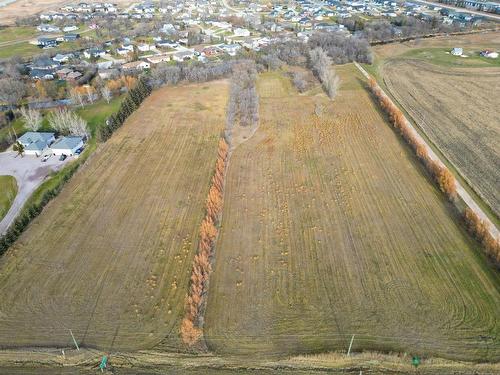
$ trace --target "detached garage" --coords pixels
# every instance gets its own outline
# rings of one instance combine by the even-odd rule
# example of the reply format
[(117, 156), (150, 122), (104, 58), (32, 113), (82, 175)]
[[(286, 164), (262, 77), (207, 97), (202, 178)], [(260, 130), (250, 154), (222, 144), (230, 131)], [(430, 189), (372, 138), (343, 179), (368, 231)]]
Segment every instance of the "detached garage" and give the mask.
[(76, 151), (84, 145), (83, 138), (76, 136), (70, 136), (66, 137), (61, 137), (55, 142), (50, 147), (54, 155), (63, 155), (70, 156), (74, 155)]

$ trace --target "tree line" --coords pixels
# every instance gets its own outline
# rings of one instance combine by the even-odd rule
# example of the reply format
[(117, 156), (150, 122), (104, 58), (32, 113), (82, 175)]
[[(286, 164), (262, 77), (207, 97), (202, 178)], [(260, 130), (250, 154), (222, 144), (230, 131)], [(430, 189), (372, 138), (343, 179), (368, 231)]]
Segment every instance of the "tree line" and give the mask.
[(249, 60), (240, 62), (234, 66), (230, 84), (230, 90), (226, 114), (226, 127), (225, 138), (229, 143), (234, 125), (239, 125), (245, 127), (254, 125), (258, 122), (259, 116), (259, 100), (256, 87), (257, 72), (255, 63)]
[[(369, 83), (370, 88), (382, 108), (388, 115), (391, 123), (400, 133), (405, 140), (412, 148), (418, 157), (423, 163), (426, 168), (437, 183), (441, 191), (443, 191), (450, 200), (454, 201), (457, 197), (456, 184), (456, 180), (448, 168), (430, 157), (428, 150), (425, 144), (417, 138), (417, 136), (408, 123), (404, 115), (387, 96), (373, 78), (370, 78)], [(486, 254), (494, 261), (500, 265), (500, 238), (494, 238), (490, 233), (488, 223), (480, 218), (472, 209), (466, 207), (463, 213), (463, 218), (470, 233), (481, 243)]]
[(96, 135), (99, 141), (104, 142), (111, 137), (112, 133), (121, 126), (125, 121), (135, 110), (139, 108), (140, 104), (151, 94), (152, 90), (151, 86), (146, 81), (142, 76), (137, 82), (136, 86), (129, 90), (125, 98), (122, 102), (116, 114), (110, 116), (105, 123), (100, 125), (97, 129)]
[(330, 99), (334, 99), (340, 86), (340, 79), (336, 73), (335, 70), (331, 69), (332, 62), (330, 58), (321, 47), (317, 47), (312, 50), (310, 50), (309, 55), (310, 66), (312, 71), (319, 80)]
[(217, 226), (219, 222), (222, 210), (223, 202), (223, 194), (224, 182), (228, 158), (229, 147), (225, 140), (221, 138), (218, 145), (218, 153), (215, 168), (205, 206), (206, 213), (200, 226), (198, 249), (193, 261), (189, 289), (185, 304), (185, 313), (181, 325), (180, 331), (181, 337), (184, 343), (191, 346), (198, 342), (202, 335), (203, 320), (204, 310), (208, 288), (209, 277), (212, 270), (211, 266), (216, 238), (218, 233)]

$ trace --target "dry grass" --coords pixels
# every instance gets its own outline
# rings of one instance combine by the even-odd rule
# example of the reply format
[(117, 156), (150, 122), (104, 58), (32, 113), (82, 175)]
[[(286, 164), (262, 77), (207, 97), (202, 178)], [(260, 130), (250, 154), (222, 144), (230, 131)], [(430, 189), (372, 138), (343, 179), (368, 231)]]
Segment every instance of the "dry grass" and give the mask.
[[(330, 103), (323, 95), (305, 96), (290, 93), (289, 84), (281, 75), (273, 73), (261, 75), (258, 87), (261, 92), (261, 124), (255, 135), (233, 152), (226, 181), (225, 206), (217, 247), (215, 268), (211, 279), (204, 334), (209, 347), (216, 352), (251, 355), (283, 355), (346, 349), (352, 334), (356, 334), (353, 349), (397, 351), (464, 359), (499, 361), (500, 355), (498, 317), (500, 313), (499, 275), (487, 266), (479, 248), (453, 218), (445, 197), (434, 185), (410, 150), (385, 121), (359, 80), (359, 76), (351, 65), (338, 69), (343, 82), (339, 97)], [(319, 118), (314, 114), (316, 105), (325, 108)]]
[[(0, 25), (10, 25), (14, 24), (16, 19), (20, 17), (25, 17), (32, 16), (41, 12), (45, 12), (51, 10), (56, 10), (62, 6), (71, 2), (64, 0), (18, 0), (4, 7), (0, 7)], [(116, 0), (112, 2), (122, 7), (128, 5), (134, 2), (133, 0)]]
[(384, 65), (384, 80), (390, 92), (412, 117), (418, 125), (497, 215), (500, 216), (500, 192), (498, 188), (500, 181), (500, 123), (498, 119), (498, 99), (500, 95), (500, 73), (498, 69), (488, 68), (459, 69), (441, 68), (422, 62), (409, 60), (391, 60)]
[[(180, 347), (179, 331), (193, 258), (197, 247), (199, 225), (204, 215), (204, 206), (217, 153), (217, 144), (224, 125), (224, 108), (227, 98), (227, 83), (214, 81), (210, 86), (196, 85), (162, 89), (154, 92), (107, 143), (100, 147), (87, 163), (1, 260), (0, 267), (0, 347), (30, 346), (71, 346), (70, 327), (81, 345), (108, 350), (129, 350), (150, 348), (162, 341), (162, 348)], [(199, 102), (205, 109), (199, 111)]]

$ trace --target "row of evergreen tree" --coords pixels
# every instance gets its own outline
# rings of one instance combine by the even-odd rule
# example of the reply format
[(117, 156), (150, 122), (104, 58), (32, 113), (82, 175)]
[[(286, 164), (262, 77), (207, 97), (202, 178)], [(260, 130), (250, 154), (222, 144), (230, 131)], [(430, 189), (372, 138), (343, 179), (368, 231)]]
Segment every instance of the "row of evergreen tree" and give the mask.
[(72, 163), (60, 173), (64, 174), (54, 187), (44, 192), (39, 202), (35, 202), (24, 208), (20, 214), (10, 226), (6, 233), (2, 236), (0, 236), (0, 256), (4, 254), (7, 249), (16, 241), (26, 228), (30, 222), (40, 214), (49, 201), (59, 194), (66, 181), (67, 183), (82, 163), (82, 159), (80, 161)]
[(145, 78), (141, 77), (135, 87), (129, 90), (128, 94), (122, 102), (119, 109), (116, 114), (110, 116), (105, 123), (98, 127), (97, 132), (97, 137), (98, 141), (103, 142), (110, 138), (114, 131), (119, 128), (132, 113), (139, 108), (140, 104), (151, 94), (152, 90), (151, 86), (147, 83)]

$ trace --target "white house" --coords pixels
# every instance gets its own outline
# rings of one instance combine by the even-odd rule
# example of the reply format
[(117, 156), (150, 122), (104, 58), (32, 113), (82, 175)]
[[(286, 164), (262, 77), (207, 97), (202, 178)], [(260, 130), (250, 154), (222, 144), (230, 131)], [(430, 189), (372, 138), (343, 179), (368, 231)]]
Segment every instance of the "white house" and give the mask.
[(147, 58), (147, 61), (154, 65), (155, 64), (161, 63), (163, 62), (167, 62), (171, 60), (171, 55), (169, 54), (164, 54), (162, 55), (157, 55), (150, 57)]
[(18, 139), (19, 143), (23, 145), (25, 154), (30, 155), (40, 156), (48, 147), (51, 143), (55, 141), (55, 137), (54, 133), (44, 132), (27, 132)]
[(141, 61), (135, 61), (133, 62), (127, 63), (122, 65), (122, 69), (125, 70), (141, 70), (148, 69), (150, 68), (150, 64), (149, 62)]
[(463, 53), (463, 49), (459, 47), (456, 47), (451, 50), (451, 54), (455, 56), (461, 56)]
[(192, 51), (186, 50), (188, 51), (183, 51), (175, 53), (173, 56), (173, 60), (181, 62), (184, 61), (189, 60), (194, 58), (194, 52)]
[(56, 26), (52, 25), (42, 24), (37, 27), (38, 32), (39, 31), (44, 32), (60, 32), (60, 28)]
[(233, 31), (234, 35), (237, 37), (246, 37), (250, 36), (250, 31), (248, 29), (242, 28), (235, 28)]
[(140, 52), (147, 52), (155, 49), (155, 47), (151, 45), (147, 44), (139, 44), (137, 47)]
[(50, 146), (51, 149), (54, 155), (63, 155), (70, 156), (74, 155), (76, 151), (84, 146), (83, 138), (78, 136), (67, 136), (60, 138)]
[(480, 55), (484, 57), (491, 58), (495, 59), (498, 58), (499, 54), (498, 52), (487, 50), (485, 50), (481, 52)]
[(65, 32), (69, 32), (73, 31), (78, 30), (78, 27), (76, 26), (67, 26), (63, 28), (64, 33)]

